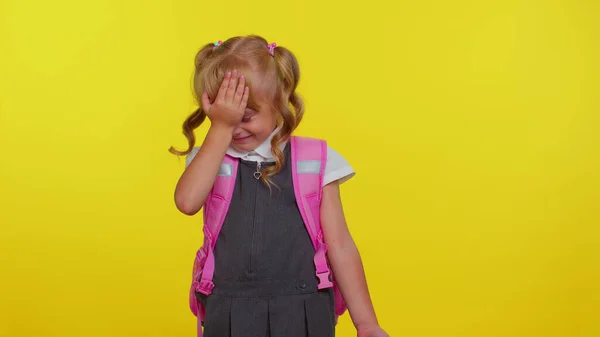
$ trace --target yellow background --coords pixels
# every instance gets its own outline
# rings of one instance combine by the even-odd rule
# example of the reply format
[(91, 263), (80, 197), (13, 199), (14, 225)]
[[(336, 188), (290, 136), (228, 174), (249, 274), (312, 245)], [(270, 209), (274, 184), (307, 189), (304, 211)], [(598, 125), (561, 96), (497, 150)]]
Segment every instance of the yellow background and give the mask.
[[(0, 197), (0, 337), (45, 336), (194, 336), (194, 323), (187, 301), (193, 256), (201, 241), (201, 218), (179, 215), (173, 203), (173, 189), (185, 163), (166, 151), (170, 145), (185, 146), (179, 125), (194, 107), (189, 88), (195, 51), (204, 43), (239, 34), (257, 33), (297, 53), (302, 71), (300, 90), (307, 102), (307, 116), (298, 134), (325, 138), (352, 163), (358, 174), (342, 188), (348, 220), (364, 259), (374, 301), (383, 327), (393, 336), (528, 337), (600, 336), (600, 126), (599, 79), (600, 4), (594, 0), (512, 1), (369, 1), (352, 5), (346, 1), (132, 1), (2, 0), (0, 10)], [(341, 320), (338, 336), (355, 335), (347, 315)]]

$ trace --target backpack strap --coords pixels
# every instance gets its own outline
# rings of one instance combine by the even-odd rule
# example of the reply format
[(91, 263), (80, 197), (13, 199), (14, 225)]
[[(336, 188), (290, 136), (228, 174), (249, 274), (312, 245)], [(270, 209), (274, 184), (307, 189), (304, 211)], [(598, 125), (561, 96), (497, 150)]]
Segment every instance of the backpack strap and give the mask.
[(223, 225), (233, 194), (237, 172), (238, 162), (235, 158), (226, 155), (221, 165), (213, 186), (204, 204), (204, 224), (203, 228), (204, 234), (204, 241), (203, 250), (206, 255), (206, 259), (201, 276), (200, 282), (195, 281), (195, 290), (208, 296), (214, 288), (213, 278), (215, 267), (214, 248), (221, 229)]
[(315, 250), (314, 262), (316, 270), (316, 275), (319, 280), (319, 289), (333, 287), (331, 276), (331, 272), (328, 264), (326, 255), (327, 251), (327, 246), (324, 241), (320, 218), (320, 209), (322, 193), (322, 186), (327, 158), (327, 145), (325, 141), (318, 139), (292, 136), (291, 143), (292, 175), (296, 199), (301, 215), (306, 226)]

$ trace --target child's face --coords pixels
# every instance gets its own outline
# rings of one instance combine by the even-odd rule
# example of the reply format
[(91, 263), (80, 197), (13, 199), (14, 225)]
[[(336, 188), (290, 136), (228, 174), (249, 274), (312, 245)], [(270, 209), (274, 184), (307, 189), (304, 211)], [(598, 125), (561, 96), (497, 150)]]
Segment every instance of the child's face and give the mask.
[(276, 127), (277, 123), (275, 113), (271, 107), (263, 102), (257, 102), (256, 106), (247, 106), (241, 123), (234, 130), (233, 135), (232, 146), (239, 151), (251, 151), (255, 149), (267, 139)]

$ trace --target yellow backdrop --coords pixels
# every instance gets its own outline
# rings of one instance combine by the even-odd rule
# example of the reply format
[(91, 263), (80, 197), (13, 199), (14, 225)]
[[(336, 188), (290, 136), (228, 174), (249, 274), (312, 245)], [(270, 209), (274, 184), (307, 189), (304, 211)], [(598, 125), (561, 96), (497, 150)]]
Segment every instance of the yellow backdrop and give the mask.
[[(170, 145), (185, 146), (179, 126), (193, 106), (189, 87), (194, 55), (201, 44), (239, 34), (257, 33), (295, 51), (302, 66), (301, 91), (307, 102), (307, 117), (298, 134), (323, 137), (352, 163), (358, 174), (342, 188), (349, 224), (363, 255), (374, 301), (382, 324), (392, 336), (529, 337), (600, 336), (600, 203), (599, 2), (591, 0), (521, 1), (373, 1), (352, 5), (347, 1), (145, 1), (3, 0), (0, 4), (0, 159), (0, 337), (193, 336), (195, 324), (187, 302), (193, 255), (201, 242), (201, 216), (187, 217), (176, 212), (172, 192), (185, 163), (167, 152)], [(347, 315), (340, 322), (339, 337), (355, 334)]]

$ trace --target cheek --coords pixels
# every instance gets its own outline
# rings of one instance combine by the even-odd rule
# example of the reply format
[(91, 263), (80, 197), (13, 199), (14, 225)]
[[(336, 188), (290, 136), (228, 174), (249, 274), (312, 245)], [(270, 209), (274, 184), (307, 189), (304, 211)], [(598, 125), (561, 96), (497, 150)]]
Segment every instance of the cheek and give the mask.
[(263, 119), (258, 119), (253, 120), (247, 124), (244, 128), (258, 137), (268, 137), (275, 128), (276, 127), (276, 123), (269, 120)]

